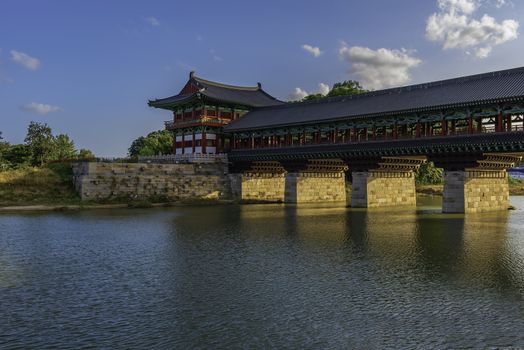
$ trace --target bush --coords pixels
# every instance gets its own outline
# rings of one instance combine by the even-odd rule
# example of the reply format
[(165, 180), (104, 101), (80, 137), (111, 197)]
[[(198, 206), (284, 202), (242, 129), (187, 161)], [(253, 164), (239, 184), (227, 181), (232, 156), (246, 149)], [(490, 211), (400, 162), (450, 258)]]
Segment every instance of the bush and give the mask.
[(443, 184), (443, 169), (435, 167), (434, 162), (427, 162), (422, 164), (418, 170), (416, 174), (416, 184)]

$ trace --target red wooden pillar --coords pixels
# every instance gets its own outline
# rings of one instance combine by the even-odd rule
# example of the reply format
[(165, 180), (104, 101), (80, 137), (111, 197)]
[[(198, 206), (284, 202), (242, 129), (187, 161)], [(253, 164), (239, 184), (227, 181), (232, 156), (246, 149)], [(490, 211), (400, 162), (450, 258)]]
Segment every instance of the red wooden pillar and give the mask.
[(469, 116), (468, 119), (468, 134), (472, 134), (473, 132), (473, 120), (471, 116)]
[(447, 120), (446, 120), (443, 118), (441, 123), (442, 127), (442, 128), (441, 132), (444, 136), (448, 134), (448, 125)]
[(420, 121), (417, 121), (416, 128), (416, 138), (421, 138), (421, 125)]
[(207, 143), (206, 135), (205, 131), (202, 131), (201, 145), (202, 153), (204, 154), (206, 153), (206, 149)]
[(185, 135), (182, 131), (181, 142), (182, 147), (181, 149), (181, 153), (184, 154), (185, 152)]
[(393, 126), (393, 131), (392, 129), (393, 136), (392, 134), (393, 138), (393, 139), (397, 139), (398, 137), (398, 128), (396, 122)]
[(503, 116), (500, 112), (496, 119), (496, 127), (495, 131), (498, 132), (502, 132), (503, 130)]
[(507, 115), (506, 123), (507, 127), (506, 131), (512, 131), (512, 119), (511, 115)]
[(193, 130), (192, 135), (192, 153), (195, 153), (196, 141), (195, 137), (195, 133)]

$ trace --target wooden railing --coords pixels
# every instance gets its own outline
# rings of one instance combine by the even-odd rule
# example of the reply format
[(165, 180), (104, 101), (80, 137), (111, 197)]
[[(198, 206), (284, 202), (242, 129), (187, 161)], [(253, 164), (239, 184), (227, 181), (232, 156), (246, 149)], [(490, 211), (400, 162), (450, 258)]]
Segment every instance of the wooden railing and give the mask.
[(222, 153), (216, 154), (209, 154), (191, 153), (186, 154), (171, 154), (167, 155), (147, 156), (139, 157), (137, 162), (156, 163), (216, 163), (218, 162), (223, 163), (227, 163), (228, 159), (226, 154)]
[(201, 117), (199, 118), (190, 119), (171, 121), (173, 120), (167, 121), (165, 121), (165, 126), (167, 130), (173, 129), (177, 127), (181, 127), (189, 125), (207, 123), (213, 123), (223, 125), (229, 124), (231, 121), (230, 119), (211, 117)]

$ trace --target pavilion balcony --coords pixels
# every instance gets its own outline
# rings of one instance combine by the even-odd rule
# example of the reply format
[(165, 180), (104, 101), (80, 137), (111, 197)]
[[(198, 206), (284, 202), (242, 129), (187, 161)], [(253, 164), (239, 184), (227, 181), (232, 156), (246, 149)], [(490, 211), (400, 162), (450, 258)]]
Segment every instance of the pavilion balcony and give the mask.
[(197, 124), (206, 124), (227, 125), (232, 121), (229, 119), (213, 117), (200, 117), (198, 118), (194, 118), (181, 120), (171, 121), (165, 121), (165, 127), (167, 130), (171, 130), (182, 127), (185, 127)]

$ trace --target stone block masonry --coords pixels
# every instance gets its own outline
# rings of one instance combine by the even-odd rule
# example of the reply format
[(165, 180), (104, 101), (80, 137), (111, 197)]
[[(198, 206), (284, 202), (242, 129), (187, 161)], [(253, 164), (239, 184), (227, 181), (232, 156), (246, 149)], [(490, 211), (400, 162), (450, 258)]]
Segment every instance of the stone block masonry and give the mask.
[(416, 206), (416, 193), (414, 171), (393, 171), (389, 172), (385, 171), (355, 172), (352, 173), (352, 194), (351, 207), (372, 208), (398, 206)]
[(175, 200), (222, 199), (231, 197), (231, 187), (227, 172), (227, 163), (198, 164), (194, 163), (186, 164), (119, 163), (109, 163), (83, 162), (75, 164), (73, 168), (75, 187), (83, 200), (93, 200), (123, 198), (167, 198)]
[(509, 206), (509, 186), (507, 174), (506, 170), (474, 170), (456, 171), (444, 171), (443, 213), (476, 213), (501, 210), (507, 210)]
[(285, 179), (284, 174), (256, 173), (247, 173), (245, 174), (231, 174), (230, 176), (233, 198), (248, 201), (275, 202), (284, 202), (284, 197)]
[(285, 203), (301, 203), (324, 202), (346, 202), (346, 185), (344, 172), (299, 172), (297, 173), (287, 173), (285, 181)]

